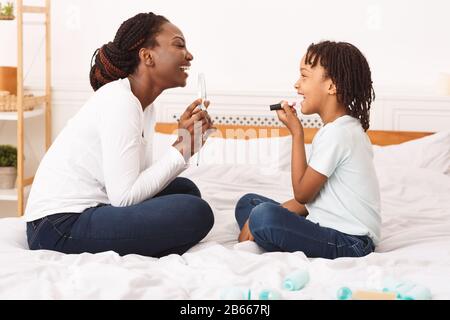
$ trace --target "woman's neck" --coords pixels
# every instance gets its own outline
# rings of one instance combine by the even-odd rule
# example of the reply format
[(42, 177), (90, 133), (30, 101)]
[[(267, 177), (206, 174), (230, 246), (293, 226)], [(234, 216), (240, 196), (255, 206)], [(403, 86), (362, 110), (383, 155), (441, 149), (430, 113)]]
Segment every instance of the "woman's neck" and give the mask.
[(148, 77), (139, 76), (139, 74), (130, 74), (128, 77), (132, 93), (135, 95), (140, 102), (144, 111), (150, 104), (152, 104), (157, 97), (161, 94), (163, 90), (152, 85)]

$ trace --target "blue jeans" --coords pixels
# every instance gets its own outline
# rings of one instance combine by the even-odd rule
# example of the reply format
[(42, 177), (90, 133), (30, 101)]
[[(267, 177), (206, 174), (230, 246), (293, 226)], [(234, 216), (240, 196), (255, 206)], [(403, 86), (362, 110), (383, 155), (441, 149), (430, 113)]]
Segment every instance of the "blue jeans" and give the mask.
[(288, 252), (303, 251), (307, 257), (319, 257), (333, 259), (340, 257), (362, 257), (374, 251), (374, 246), (372, 240), (367, 236), (358, 236), (346, 234), (333, 229), (321, 226), (308, 220), (304, 217), (296, 214), (283, 207), (277, 202), (265, 197), (255, 194), (245, 194), (238, 202), (235, 209), (235, 216), (241, 230), (249, 218), (249, 228), (255, 242), (261, 247), (267, 251), (284, 251)]
[(203, 239), (211, 229), (214, 223), (213, 213), (208, 203), (201, 199), (200, 192), (194, 183), (188, 179), (179, 177), (174, 180), (163, 190), (152, 198), (135, 205), (124, 207), (114, 207), (110, 205), (102, 205), (87, 209), (81, 213), (65, 213), (55, 214), (27, 223), (27, 233), (29, 248), (33, 250), (40, 249), (52, 250), (67, 253), (81, 253), (86, 252), (95, 253), (112, 250), (121, 255), (136, 254), (147, 256), (159, 257), (173, 253), (182, 254)]

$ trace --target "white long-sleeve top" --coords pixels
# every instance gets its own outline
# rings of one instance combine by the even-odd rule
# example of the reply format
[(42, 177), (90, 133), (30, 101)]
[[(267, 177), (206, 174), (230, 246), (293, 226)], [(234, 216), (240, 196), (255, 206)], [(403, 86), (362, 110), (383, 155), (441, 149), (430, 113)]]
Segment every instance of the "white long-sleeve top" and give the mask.
[(170, 147), (165, 155), (156, 162), (152, 163), (151, 145), (154, 131), (155, 120), (153, 106), (147, 106), (145, 114), (139, 100), (132, 93), (129, 80), (125, 78), (107, 84), (97, 90), (60, 133), (43, 158), (36, 173), (25, 211), (25, 221), (32, 221), (56, 213), (82, 213), (85, 209), (102, 204), (110, 204), (117, 207), (130, 206), (150, 198), (160, 191), (187, 167), (186, 160), (175, 147)]

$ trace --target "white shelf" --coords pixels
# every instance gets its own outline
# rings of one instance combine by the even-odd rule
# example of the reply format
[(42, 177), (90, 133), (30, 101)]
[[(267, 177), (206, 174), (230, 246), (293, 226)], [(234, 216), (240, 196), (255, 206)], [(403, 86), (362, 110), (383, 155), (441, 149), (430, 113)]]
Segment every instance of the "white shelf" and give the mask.
[[(0, 112), (0, 121), (17, 121), (18, 119), (18, 113), (16, 112)], [(25, 111), (24, 114), (24, 119), (27, 119), (40, 116), (44, 114), (44, 109), (42, 108), (36, 108), (36, 109), (29, 111)]]
[[(17, 201), (18, 199), (18, 193), (17, 189), (0, 189), (0, 201)], [(24, 197), (26, 198), (28, 195), (30, 190), (30, 186), (26, 186), (25, 188), (24, 186)]]

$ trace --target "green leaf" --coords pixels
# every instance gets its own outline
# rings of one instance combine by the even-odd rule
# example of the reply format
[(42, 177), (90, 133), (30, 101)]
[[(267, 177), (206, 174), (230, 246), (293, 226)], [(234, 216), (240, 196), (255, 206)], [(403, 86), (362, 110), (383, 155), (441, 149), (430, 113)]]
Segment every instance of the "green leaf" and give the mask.
[(17, 151), (16, 147), (9, 145), (0, 145), (0, 167), (17, 167)]

